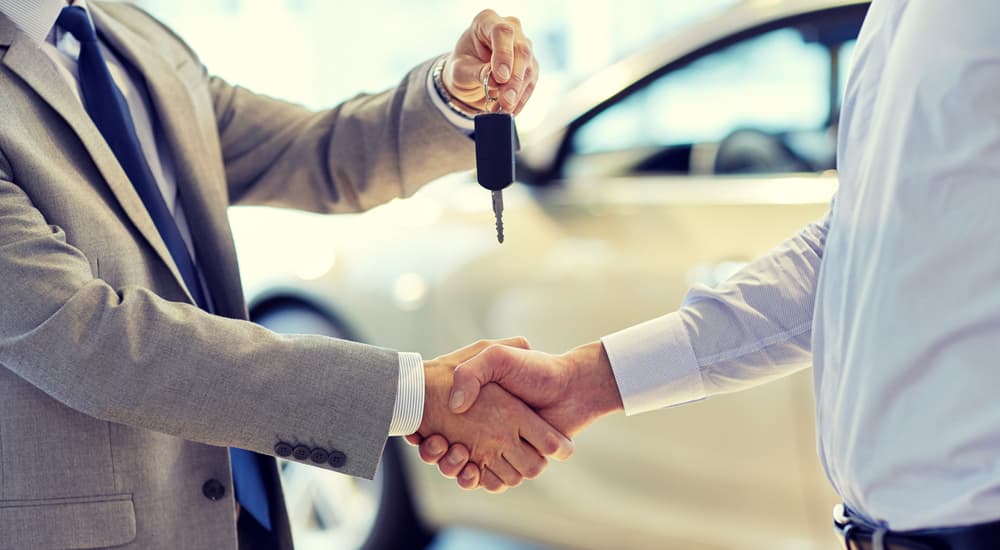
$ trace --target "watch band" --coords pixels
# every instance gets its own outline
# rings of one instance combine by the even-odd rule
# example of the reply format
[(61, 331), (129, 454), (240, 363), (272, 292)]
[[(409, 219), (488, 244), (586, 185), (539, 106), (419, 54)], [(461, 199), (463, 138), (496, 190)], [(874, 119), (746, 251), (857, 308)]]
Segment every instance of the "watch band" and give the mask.
[(432, 68), (432, 80), (435, 89), (439, 96), (443, 101), (453, 112), (466, 119), (473, 120), (475, 116), (480, 112), (473, 107), (453, 97), (448, 91), (443, 82), (443, 72), (445, 64), (447, 60), (447, 55), (440, 57), (434, 64)]

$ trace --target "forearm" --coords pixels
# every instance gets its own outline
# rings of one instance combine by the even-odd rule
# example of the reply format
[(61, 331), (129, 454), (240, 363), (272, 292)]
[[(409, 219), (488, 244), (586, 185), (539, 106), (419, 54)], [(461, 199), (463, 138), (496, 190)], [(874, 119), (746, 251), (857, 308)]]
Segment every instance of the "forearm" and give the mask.
[(96, 280), (83, 286), (51, 316), (30, 330), (0, 338), (0, 363), (23, 379), (69, 407), (96, 418), (165, 433), (208, 444), (240, 447), (271, 455), (278, 441), (306, 442), (321, 441), (349, 455), (349, 463), (340, 471), (361, 476), (372, 476), (388, 431), (399, 363), (395, 352), (314, 336), (279, 336), (251, 323), (213, 316), (185, 304), (169, 302), (140, 287), (116, 291)]
[(446, 174), (471, 168), (474, 155), (473, 144), (466, 134), (449, 122), (433, 104), (427, 90), (427, 76), (432, 62), (426, 62), (409, 73), (397, 87), (382, 93), (358, 96), (326, 111), (313, 112), (300, 106), (258, 95), (214, 77), (209, 79), (231, 200), (235, 204), (259, 204), (296, 208), (327, 213), (365, 210), (399, 196), (409, 196), (425, 183)]
[(713, 395), (741, 390), (807, 367), (811, 359), (811, 329), (816, 290), (830, 214), (824, 220), (808, 226), (768, 254), (756, 260), (717, 288), (693, 288), (678, 311), (603, 338), (622, 394), (626, 412), (632, 414), (702, 399)]

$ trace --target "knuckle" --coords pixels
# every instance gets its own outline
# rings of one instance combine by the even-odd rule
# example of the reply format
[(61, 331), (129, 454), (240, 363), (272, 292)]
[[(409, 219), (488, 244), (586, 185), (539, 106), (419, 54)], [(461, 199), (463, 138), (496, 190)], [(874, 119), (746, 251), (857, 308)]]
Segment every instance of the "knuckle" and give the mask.
[(501, 345), (497, 344), (490, 344), (486, 349), (484, 353), (489, 360), (494, 361), (501, 360), (506, 354), (505, 348)]
[(501, 23), (494, 26), (494, 32), (499, 35), (514, 35), (514, 28), (510, 25), (505, 23)]
[(516, 27), (522, 27), (522, 23), (520, 19), (518, 17), (514, 16), (509, 16), (504, 18), (507, 22)]
[(507, 438), (505, 434), (499, 433), (490, 433), (489, 438), (490, 444), (495, 448), (500, 448), (504, 446), (507, 442)]
[(515, 56), (523, 58), (530, 58), (533, 54), (531, 46), (523, 42), (519, 42), (514, 48)]
[(474, 21), (479, 22), (483, 22), (491, 18), (496, 17), (497, 13), (493, 10), (488, 8), (481, 11), (474, 17)]

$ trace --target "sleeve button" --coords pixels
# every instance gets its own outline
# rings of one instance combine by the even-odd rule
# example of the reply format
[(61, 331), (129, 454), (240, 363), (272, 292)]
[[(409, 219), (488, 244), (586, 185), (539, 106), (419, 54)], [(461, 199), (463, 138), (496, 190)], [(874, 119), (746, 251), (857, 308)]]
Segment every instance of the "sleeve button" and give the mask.
[(319, 448), (315, 448), (312, 452), (310, 456), (310, 460), (315, 463), (320, 464), (326, 463), (329, 458), (329, 453), (325, 449)]
[(274, 450), (275, 454), (280, 457), (285, 458), (291, 455), (293, 451), (293, 449), (291, 445), (285, 442), (280, 442), (274, 446)]
[(308, 446), (300, 445), (295, 447), (292, 451), (292, 456), (297, 460), (303, 461), (309, 458), (311, 453), (311, 450)]
[(329, 453), (328, 464), (334, 468), (338, 468), (343, 467), (347, 460), (346, 454), (335, 450)]

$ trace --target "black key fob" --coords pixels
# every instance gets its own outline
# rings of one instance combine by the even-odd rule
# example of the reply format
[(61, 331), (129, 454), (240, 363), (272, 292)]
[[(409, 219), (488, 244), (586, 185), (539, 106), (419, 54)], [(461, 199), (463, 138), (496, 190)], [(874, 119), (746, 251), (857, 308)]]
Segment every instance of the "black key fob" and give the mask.
[(517, 146), (517, 136), (513, 116), (507, 113), (485, 113), (474, 116), (477, 177), (480, 185), (491, 191), (498, 191), (508, 187), (515, 179), (515, 153)]

